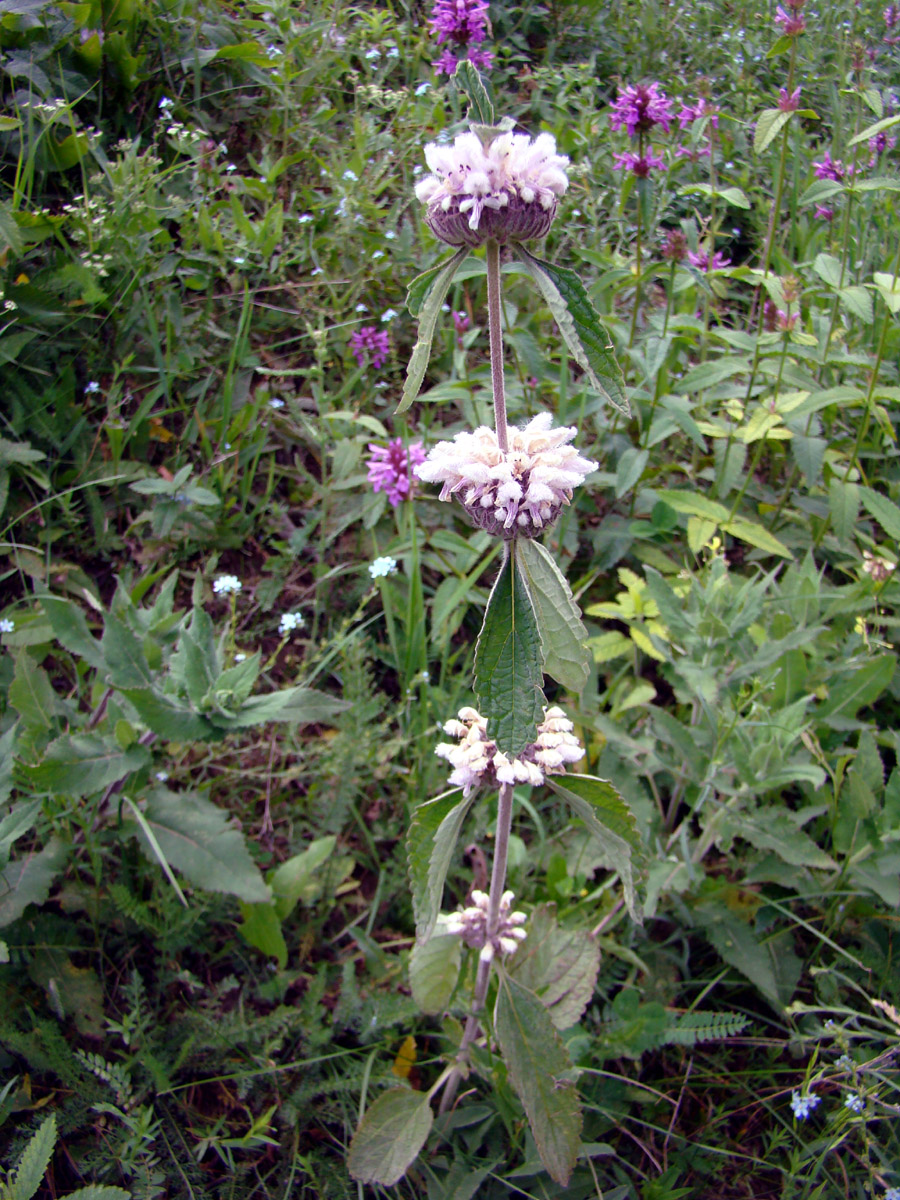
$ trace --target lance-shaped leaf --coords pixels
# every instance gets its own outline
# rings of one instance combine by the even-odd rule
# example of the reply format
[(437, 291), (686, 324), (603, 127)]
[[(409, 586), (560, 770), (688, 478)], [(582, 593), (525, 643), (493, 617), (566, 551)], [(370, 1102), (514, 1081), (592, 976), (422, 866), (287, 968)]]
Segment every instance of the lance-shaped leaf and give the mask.
[(95, 734), (62, 735), (51, 743), (42, 761), (34, 766), (24, 768), (31, 786), (38, 791), (77, 796), (87, 796), (100, 791), (150, 763), (150, 752), (145, 746), (134, 743), (124, 750), (116, 743)]
[(625, 901), (630, 914), (638, 923), (642, 921), (640, 905), (636, 896), (634, 882), (635, 858), (641, 857), (642, 847), (635, 816), (625, 801), (611, 783), (591, 776), (569, 774), (561, 778), (548, 776), (546, 782), (569, 806), (573, 813), (581, 819), (599, 846), (603, 860), (608, 868), (617, 872), (622, 882)]
[(449, 1004), (458, 981), (461, 959), (461, 939), (456, 935), (437, 932), (426, 943), (414, 945), (409, 962), (409, 975), (411, 991), (416, 1004), (425, 1014), (438, 1014), (445, 1010)]
[(457, 64), (452, 79), (469, 100), (470, 106), (467, 116), (470, 121), (489, 126), (494, 124), (494, 109), (486, 87), (478, 71), (468, 59), (462, 59)]
[(546, 548), (534, 539), (520, 539), (517, 545), (517, 564), (524, 578), (537, 621), (544, 656), (543, 671), (564, 686), (579, 695), (584, 688), (590, 673), (591, 655), (587, 645), (587, 632), (581, 620), (581, 612), (561, 571)]
[(418, 316), (417, 340), (411, 356), (401, 401), (396, 410), (397, 414), (405, 412), (417, 397), (426, 371), (436, 326), (441, 309), (457, 268), (470, 252), (469, 247), (463, 247), (447, 261), (417, 277), (408, 288), (408, 307), (413, 316)]
[(517, 756), (536, 739), (536, 726), (543, 718), (544, 697), (541, 689), (543, 656), (540, 637), (534, 611), (522, 578), (516, 567), (516, 543), (513, 542), (490, 596), (476, 649), (474, 686), (480, 713), (488, 720), (488, 736), (496, 741), (499, 750), (508, 755)]
[(537, 258), (519, 244), (513, 244), (516, 253), (539, 287), (573, 356), (599, 394), (626, 416), (630, 415), (623, 374), (616, 360), (607, 334), (580, 278), (572, 271)]
[(418, 941), (424, 942), (430, 937), (440, 910), (444, 884), (451, 859), (465, 817), (474, 799), (474, 795), (462, 799), (460, 789), (454, 789), (416, 807), (407, 837), (408, 860)]
[(556, 1183), (565, 1188), (577, 1159), (581, 1144), (581, 1109), (572, 1077), (572, 1064), (543, 1004), (534, 994), (501, 972), (495, 1014), (495, 1032), (512, 1085), (522, 1102), (544, 1167)]
[(534, 909), (528, 918), (527, 937), (509, 961), (509, 973), (538, 997), (548, 1011), (551, 1020), (557, 1029), (567, 1029), (578, 1021), (592, 998), (600, 964), (600, 948), (587, 929), (579, 928), (561, 928), (557, 922), (555, 906), (544, 904)]
[(397, 1087), (383, 1093), (368, 1109), (350, 1144), (347, 1163), (350, 1175), (359, 1182), (391, 1186), (399, 1181), (418, 1154), (425, 1142), (431, 1129), (433, 1117), (428, 1094)]

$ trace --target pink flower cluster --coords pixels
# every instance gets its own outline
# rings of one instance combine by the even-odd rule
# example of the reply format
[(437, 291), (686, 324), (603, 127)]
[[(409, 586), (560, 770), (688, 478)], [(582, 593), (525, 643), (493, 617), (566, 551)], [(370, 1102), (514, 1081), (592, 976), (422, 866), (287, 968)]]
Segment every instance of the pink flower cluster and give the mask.
[(386, 330), (379, 330), (374, 326), (363, 326), (351, 335), (351, 349), (360, 367), (365, 365), (367, 358), (371, 361), (372, 366), (377, 369), (383, 366), (387, 359), (390, 347), (389, 335)]
[(399, 437), (389, 441), (386, 447), (372, 442), (368, 447), (371, 454), (368, 463), (368, 480), (372, 485), (375, 492), (384, 491), (391, 505), (396, 508), (402, 501), (410, 496), (415, 481), (412, 476), (412, 468), (426, 460), (422, 441), (413, 442), (407, 448)]
[(639, 155), (632, 152), (614, 152), (614, 170), (624, 169), (631, 171), (637, 178), (647, 178), (652, 169), (658, 169), (665, 170), (665, 161), (649, 151), (643, 155)]
[(795, 37), (804, 32), (806, 28), (806, 23), (801, 11), (806, 0), (787, 0), (787, 8), (779, 4), (776, 9), (775, 22), (781, 26), (785, 36)]
[(725, 268), (731, 265), (731, 260), (721, 251), (712, 251), (708, 249), (702, 249), (696, 252), (689, 250), (687, 256), (691, 264), (700, 270), (711, 271)]
[(649, 132), (655, 125), (660, 125), (665, 132), (669, 131), (670, 125), (674, 118), (672, 103), (661, 89), (661, 85), (655, 81), (647, 85), (628, 85), (613, 104), (609, 124), (611, 129), (618, 130), (624, 125), (630, 137)]
[(462, 54), (457, 55), (447, 46), (433, 65), (439, 74), (453, 75), (460, 58), (467, 59), (479, 70), (489, 70), (493, 63), (493, 54), (479, 48), (486, 36), (488, 5), (485, 0), (437, 0), (431, 12), (430, 24), (439, 44), (447, 42)]

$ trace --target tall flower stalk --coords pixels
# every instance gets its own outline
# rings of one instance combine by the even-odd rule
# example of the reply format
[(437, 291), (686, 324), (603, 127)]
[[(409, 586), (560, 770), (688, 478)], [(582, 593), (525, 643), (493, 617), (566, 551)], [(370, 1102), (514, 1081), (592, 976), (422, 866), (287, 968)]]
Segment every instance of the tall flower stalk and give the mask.
[[(440, 501), (459, 502), (469, 521), (504, 542), (501, 567), (489, 599), (476, 649), (473, 688), (477, 707), (466, 706), (443, 726), (448, 739), (435, 749), (450, 765), (450, 791), (417, 806), (407, 840), (418, 939), (409, 964), (412, 989), (434, 1013), (452, 1006), (462, 971), (460, 942), (478, 954), (460, 1042), (428, 1094), (397, 1087), (383, 1093), (369, 1107), (351, 1144), (349, 1170), (358, 1181), (390, 1185), (400, 1178), (428, 1138), (432, 1121), (431, 1100), (442, 1089), (441, 1111), (454, 1104), (460, 1080), (477, 1064), (471, 1051), (480, 1040), (489, 1042), (506, 1061), (510, 1084), (520, 1097), (545, 1168), (557, 1184), (566, 1185), (579, 1152), (581, 1115), (567, 1054), (533, 977), (525, 987), (516, 968), (528, 939), (529, 914), (513, 910), (506, 884), (515, 788), (549, 786), (578, 815), (599, 843), (604, 861), (620, 874), (628, 907), (638, 920), (630, 856), (640, 846), (634, 816), (608, 782), (566, 771), (584, 757), (570, 719), (543, 697), (544, 673), (578, 695), (590, 674), (586, 633), (567, 582), (539, 538), (552, 524), (596, 465), (572, 445), (577, 429), (554, 426), (551, 412), (539, 413), (519, 427), (508, 422), (504, 381), (501, 253), (514, 255), (537, 285), (574, 357), (595, 390), (627, 412), (621, 376), (586, 291), (573, 272), (533, 256), (523, 243), (547, 234), (567, 185), (567, 161), (546, 132), (532, 140), (507, 119), (497, 122), (475, 69), (464, 61), (454, 75), (471, 100), (470, 129), (448, 146), (428, 145), (424, 154), (432, 173), (416, 187), (428, 228), (457, 252), (410, 284), (408, 305), (420, 328), (399, 412), (410, 408), (423, 381), (437, 321), (455, 272), (470, 251), (484, 247), (494, 423), (438, 442), (412, 471), (421, 482), (441, 485)], [(498, 799), (489, 892), (471, 891), (469, 904), (449, 915), (439, 911), (452, 851), (472, 804), (491, 791)], [(582, 963), (585, 1005), (590, 997), (600, 960), (596, 944), (585, 929)], [(435, 960), (443, 966), (439, 981), (433, 976)]]

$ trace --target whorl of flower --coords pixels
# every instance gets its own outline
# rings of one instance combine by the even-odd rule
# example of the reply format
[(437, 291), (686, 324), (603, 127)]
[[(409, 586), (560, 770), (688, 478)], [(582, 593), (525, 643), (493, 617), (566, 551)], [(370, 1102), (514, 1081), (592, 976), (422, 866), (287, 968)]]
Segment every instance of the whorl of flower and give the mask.
[(239, 593), (242, 589), (242, 583), (235, 575), (222, 575), (217, 578), (213, 585), (213, 593), (226, 595)]
[(830, 222), (834, 219), (834, 209), (828, 206), (816, 204), (814, 211), (814, 218)]
[(416, 197), (427, 206), (425, 220), (437, 237), (448, 244), (478, 246), (491, 237), (500, 242), (528, 240), (544, 236), (555, 217), (558, 198), (566, 191), (568, 158), (557, 154), (554, 137), (542, 132), (533, 142), (526, 134), (503, 133), (485, 147), (474, 132), (460, 134), (449, 147), (430, 142), (425, 148), (425, 159), (432, 173), (416, 185)]
[(653, 169), (666, 170), (666, 165), (664, 160), (653, 154), (651, 150), (642, 156), (631, 152), (614, 152), (614, 160), (613, 169), (623, 169), (631, 171), (637, 178), (647, 178)]
[(685, 104), (677, 115), (679, 126), (682, 131), (695, 121), (703, 117), (708, 117), (711, 126), (718, 129), (719, 119), (719, 109), (704, 98), (700, 98), (694, 105)]
[(431, 11), (430, 20), (431, 29), (438, 43), (450, 42), (463, 46), (482, 42), (486, 36), (488, 5), (484, 0), (438, 0)]
[(486, 426), (457, 434), (453, 440), (440, 442), (432, 448), (424, 462), (414, 468), (416, 476), (427, 482), (443, 484), (439, 499), (447, 501), (456, 494), (474, 523), (492, 534), (510, 539), (518, 535), (533, 537), (549, 527), (563, 507), (571, 501), (573, 491), (598, 464), (581, 457), (570, 443), (578, 431), (573, 427), (552, 427), (552, 415), (542, 412), (521, 429), (507, 426), (508, 451), (501, 451), (495, 431)]
[(844, 1106), (853, 1112), (859, 1114), (863, 1113), (865, 1109), (865, 1100), (863, 1096), (855, 1092), (851, 1092), (845, 1097)]
[(798, 4), (796, 0), (789, 4), (790, 11), (786, 10), (782, 5), (778, 5), (776, 9), (775, 22), (781, 26), (784, 34), (789, 37), (797, 36), (805, 31), (806, 27), (805, 19), (799, 10), (802, 3)]
[(799, 108), (801, 88), (800, 86), (789, 93), (787, 87), (780, 87), (779, 92), (778, 109), (783, 112), (794, 112)]
[(618, 130), (624, 125), (630, 137), (647, 132), (655, 125), (660, 125), (667, 133), (674, 118), (672, 103), (662, 90), (659, 83), (653, 82), (647, 85), (629, 85), (618, 96), (612, 107), (609, 123), (611, 130)]
[(673, 262), (681, 261), (687, 256), (688, 250), (687, 237), (681, 229), (670, 229), (666, 231), (666, 236), (661, 251), (663, 258)]
[(372, 485), (375, 492), (384, 491), (391, 505), (396, 508), (411, 494), (411, 484), (415, 482), (411, 477), (411, 468), (426, 461), (422, 441), (413, 442), (406, 448), (401, 437), (389, 441), (386, 447), (375, 443), (369, 443), (370, 457), (368, 461), (368, 480)]
[(305, 622), (303, 615), (297, 612), (286, 612), (281, 615), (279, 625), (279, 633), (284, 636), (296, 631), (304, 626)]
[(813, 161), (813, 167), (816, 178), (837, 181), (843, 181), (847, 170), (839, 160), (832, 160), (830, 151), (826, 151), (823, 161)]
[(497, 929), (493, 936), (488, 938), (487, 925), (491, 898), (485, 893), (474, 889), (471, 894), (472, 905), (452, 914), (444, 921), (443, 933), (461, 936), (469, 947), (480, 950), (480, 959), (489, 963), (497, 953), (509, 955), (517, 949), (519, 942), (527, 937), (527, 932), (522, 927), (527, 918), (525, 912), (510, 911), (514, 895), (512, 891), (505, 891), (500, 899)]
[(711, 150), (709, 144), (700, 146), (680, 146), (676, 148), (675, 153), (677, 158), (687, 160), (693, 163), (697, 162), (702, 158), (707, 158), (711, 156)]
[(394, 557), (388, 556), (380, 556), (375, 558), (368, 568), (369, 573), (372, 579), (384, 578), (396, 572), (398, 565), (397, 561)]
[[(862, 571), (871, 577), (874, 582), (885, 582), (896, 569), (896, 563), (890, 561), (883, 557), (874, 555), (868, 550), (864, 549)], [(4, 624), (0, 621), (0, 627)]]
[(465, 707), (459, 711), (459, 720), (449, 720), (443, 727), (445, 733), (458, 739), (458, 743), (440, 743), (434, 753), (448, 761), (453, 769), (449, 777), (449, 784), (462, 787), (466, 797), (483, 784), (495, 789), (502, 784), (526, 784), (537, 787), (544, 783), (545, 774), (565, 773), (566, 765), (580, 760), (585, 753), (572, 733), (573, 725), (558, 707), (546, 708), (543, 722), (537, 727), (537, 739), (517, 757), (510, 757), (498, 750), (496, 743), (487, 736), (487, 720), (471, 707)]
[(688, 259), (693, 266), (701, 270), (709, 271), (726, 268), (731, 265), (731, 260), (721, 251), (713, 251), (704, 249), (696, 252), (688, 250)]
[(884, 9), (883, 16), (885, 24), (888, 30), (892, 29), (900, 23), (900, 5), (894, 4), (890, 4)]
[(896, 138), (888, 135), (884, 130), (869, 140), (868, 145), (871, 155), (869, 162), (869, 167), (874, 167), (877, 163), (881, 155), (894, 148), (896, 144)]
[(351, 334), (351, 349), (359, 365), (364, 366), (368, 356), (373, 367), (378, 368), (382, 367), (387, 359), (390, 346), (389, 335), (386, 330), (379, 330), (374, 326), (363, 326)]

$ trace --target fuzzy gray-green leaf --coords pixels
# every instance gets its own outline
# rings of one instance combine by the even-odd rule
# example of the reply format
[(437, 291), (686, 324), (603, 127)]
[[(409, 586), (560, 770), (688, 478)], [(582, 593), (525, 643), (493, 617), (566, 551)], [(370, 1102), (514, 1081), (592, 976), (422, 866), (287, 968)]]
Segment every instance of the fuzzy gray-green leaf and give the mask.
[(566, 1187), (579, 1153), (582, 1117), (577, 1092), (570, 1076), (572, 1064), (543, 1004), (534, 994), (504, 973), (500, 977), (495, 1014), (495, 1032), (512, 1085), (522, 1102), (544, 1167), (557, 1184)]
[(425, 1142), (431, 1129), (433, 1117), (427, 1093), (398, 1088), (383, 1092), (367, 1110), (351, 1142), (347, 1164), (351, 1176), (360, 1183), (380, 1184), (387, 1187), (397, 1183), (415, 1159)]
[(418, 806), (414, 812), (407, 838), (408, 861), (418, 941), (425, 942), (430, 936), (440, 911), (444, 882), (464, 819), (475, 797), (462, 798), (460, 789), (454, 789)]
[(517, 545), (517, 563), (524, 577), (536, 618), (543, 650), (543, 670), (564, 687), (579, 695), (584, 688), (590, 673), (591, 655), (587, 645), (587, 632), (581, 620), (581, 613), (565, 578), (551, 555), (538, 541), (522, 538)]
[(600, 395), (626, 416), (631, 414), (625, 391), (623, 373), (616, 360), (607, 334), (580, 278), (572, 271), (537, 258), (520, 245), (515, 245), (515, 251), (538, 285), (575, 360), (586, 373), (592, 385)]
[(490, 595), (476, 649), (474, 686), (480, 713), (488, 720), (488, 734), (504, 754), (518, 756), (527, 746), (535, 741), (537, 724), (542, 720), (545, 699), (541, 690), (543, 661), (541, 642), (534, 611), (522, 578), (516, 567), (516, 547), (514, 542)]
[(452, 76), (453, 81), (467, 97), (471, 106), (467, 115), (469, 120), (484, 125), (490, 126), (494, 124), (494, 110), (487, 90), (478, 71), (468, 59), (460, 59)]
[[(412, 283), (410, 290), (410, 312), (416, 304), (419, 318), (417, 339), (409, 363), (401, 401), (396, 410), (396, 415), (405, 412), (417, 397), (426, 371), (436, 326), (443, 303), (457, 268), (470, 251), (468, 247), (463, 247), (440, 267), (425, 273)], [(423, 279), (428, 285), (427, 290), (415, 286)], [(427, 280), (428, 275), (433, 275), (433, 279)]]

